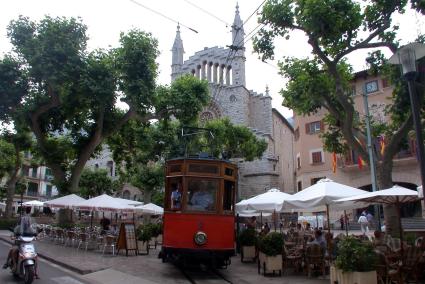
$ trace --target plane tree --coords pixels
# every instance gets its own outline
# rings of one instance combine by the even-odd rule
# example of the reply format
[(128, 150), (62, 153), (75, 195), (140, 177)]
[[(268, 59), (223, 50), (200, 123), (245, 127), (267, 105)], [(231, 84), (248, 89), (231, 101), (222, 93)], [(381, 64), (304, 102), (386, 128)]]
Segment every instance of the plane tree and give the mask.
[[(254, 42), (254, 48), (264, 60), (275, 59), (275, 39), (290, 40), (291, 35), (295, 32), (303, 33), (312, 50), (312, 56), (305, 58), (284, 57), (279, 63), (280, 73), (288, 79), (287, 87), (280, 92), (284, 99), (283, 105), (292, 109), (299, 115), (311, 115), (323, 109), (328, 113), (325, 119), (327, 127), (322, 139), (327, 151), (344, 154), (349, 149), (356, 151), (364, 161), (369, 161), (364, 124), (364, 119), (355, 111), (351, 87), (354, 72), (346, 57), (360, 50), (370, 50), (368, 59), (371, 67), (370, 72), (377, 72), (389, 80), (394, 86), (392, 101), (386, 106), (386, 113), (390, 118), (387, 122), (372, 121), (374, 135), (385, 135), (386, 148), (382, 154), (374, 148), (374, 157), (377, 162), (377, 180), (379, 189), (390, 188), (393, 184), (392, 173), (393, 159), (402, 146), (412, 127), (412, 116), (410, 112), (407, 85), (401, 78), (398, 67), (387, 66), (382, 50), (393, 53), (400, 47), (397, 38), (398, 26), (393, 23), (393, 17), (409, 8), (407, 1), (392, 1), (388, 0), (370, 1), (330, 0), (268, 0), (263, 7), (259, 21), (263, 26)], [(392, 234), (399, 231), (398, 223), (391, 217), (397, 214), (394, 206), (384, 206), (384, 212), (388, 231)], [(411, 1), (410, 5), (423, 15), (424, 9), (421, 1)], [(415, 84), (423, 102), (424, 84)], [(419, 75), (417, 81), (423, 80)]]
[[(158, 73), (157, 57), (159, 53), (157, 40), (150, 34), (136, 29), (121, 33), (118, 47), (91, 51), (87, 49), (87, 28), (80, 19), (48, 16), (37, 22), (21, 16), (9, 24), (7, 32), (14, 49), (0, 60), (0, 70), (8, 70), (4, 75), (0, 71), (0, 119), (13, 127), (30, 131), (34, 137), (37, 150), (47, 166), (51, 168), (55, 183), (61, 194), (78, 191), (78, 185), (86, 162), (100, 151), (103, 142), (132, 120), (135, 124), (148, 125), (153, 120), (167, 119), (171, 116), (188, 119), (209, 100), (207, 84), (193, 77), (183, 77), (177, 80), (170, 86), (157, 86), (156, 81)], [(123, 108), (117, 107), (118, 102), (127, 106)]]

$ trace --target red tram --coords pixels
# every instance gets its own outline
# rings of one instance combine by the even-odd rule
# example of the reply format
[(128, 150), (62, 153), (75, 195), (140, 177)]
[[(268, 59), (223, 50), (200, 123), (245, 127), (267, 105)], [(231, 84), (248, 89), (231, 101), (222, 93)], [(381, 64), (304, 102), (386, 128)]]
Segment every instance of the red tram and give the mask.
[(163, 244), (160, 256), (164, 261), (177, 260), (187, 261), (193, 259), (207, 259), (217, 266), (226, 266), (230, 264), (230, 257), (235, 254), (235, 237), (234, 230), (235, 226), (234, 207), (237, 185), (237, 166), (227, 161), (212, 159), (181, 158), (167, 161), (166, 166), (166, 175), (163, 226)]

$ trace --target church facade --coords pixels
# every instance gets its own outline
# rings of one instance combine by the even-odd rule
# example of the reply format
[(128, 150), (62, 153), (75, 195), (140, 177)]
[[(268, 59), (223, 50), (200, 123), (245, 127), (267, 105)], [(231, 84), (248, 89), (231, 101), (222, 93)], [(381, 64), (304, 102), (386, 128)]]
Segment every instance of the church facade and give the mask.
[(201, 112), (200, 119), (204, 121), (228, 116), (232, 123), (248, 127), (258, 137), (267, 140), (268, 147), (261, 159), (249, 162), (239, 161), (239, 198), (245, 198), (261, 193), (270, 188), (278, 188), (283, 191), (292, 193), (295, 189), (293, 158), (293, 128), (288, 122), (277, 110), (272, 108), (272, 100), (267, 87), (265, 93), (259, 93), (246, 89), (245, 66), (244, 28), (237, 5), (234, 21), (232, 27), (232, 34), (231, 45), (227, 48), (217, 47), (205, 48), (184, 60), (184, 49), (179, 27), (178, 27), (172, 50), (171, 81), (184, 74), (190, 74), (209, 82), (211, 101), (207, 107)]

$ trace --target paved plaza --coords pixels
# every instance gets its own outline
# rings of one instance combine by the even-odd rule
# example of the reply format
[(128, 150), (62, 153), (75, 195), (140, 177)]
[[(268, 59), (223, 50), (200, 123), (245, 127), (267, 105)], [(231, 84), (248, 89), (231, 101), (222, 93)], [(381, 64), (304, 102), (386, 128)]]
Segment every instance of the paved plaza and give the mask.
[[(169, 263), (164, 263), (158, 258), (159, 248), (150, 250), (150, 255), (131, 256), (127, 257), (123, 255), (113, 256), (96, 251), (86, 251), (61, 245), (57, 245), (48, 240), (39, 240), (35, 242), (37, 252), (43, 257), (58, 265), (66, 268), (80, 274), (82, 279), (90, 283), (101, 283), (105, 284), (120, 283), (144, 283), (148, 284), (159, 283), (163, 284), (170, 283), (191, 283), (177, 267)], [(257, 267), (256, 263), (241, 263), (240, 257), (233, 257), (231, 265), (226, 269), (220, 270), (220, 272), (225, 278), (233, 283), (289, 283), (293, 284), (304, 283), (329, 283), (329, 278), (309, 278), (304, 275), (293, 275), (291, 271), (281, 277), (266, 277), (257, 274)], [(11, 233), (7, 231), (0, 231), (0, 239), (8, 241)], [(210, 279), (206, 278), (195, 282), (208, 283), (218, 283), (216, 279)], [(41, 280), (34, 283), (44, 283)], [(5, 250), (2, 254), (7, 254)]]

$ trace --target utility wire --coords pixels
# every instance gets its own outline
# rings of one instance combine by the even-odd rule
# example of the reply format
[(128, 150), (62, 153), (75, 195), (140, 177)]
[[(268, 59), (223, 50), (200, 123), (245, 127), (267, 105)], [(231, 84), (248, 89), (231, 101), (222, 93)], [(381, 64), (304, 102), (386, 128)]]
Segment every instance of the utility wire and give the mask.
[(147, 6), (140, 3), (134, 0), (128, 0), (139, 6), (144, 8), (145, 9), (150, 11), (168, 20), (180, 25), (181, 26), (186, 28), (196, 33), (198, 33), (198, 31), (190, 27), (183, 24), (179, 21), (175, 20), (174, 19), (167, 16), (151, 8), (147, 7)]
[(188, 0), (184, 0), (185, 2), (198, 9), (214, 18), (223, 23), (227, 26), (226, 27), (230, 26), (230, 24), (220, 18), (216, 16), (210, 12), (195, 4)]
[(253, 13), (243, 22), (243, 25), (245, 25), (254, 14), (262, 7), (267, 0), (265, 0), (256, 8), (258, 9), (255, 9)]

